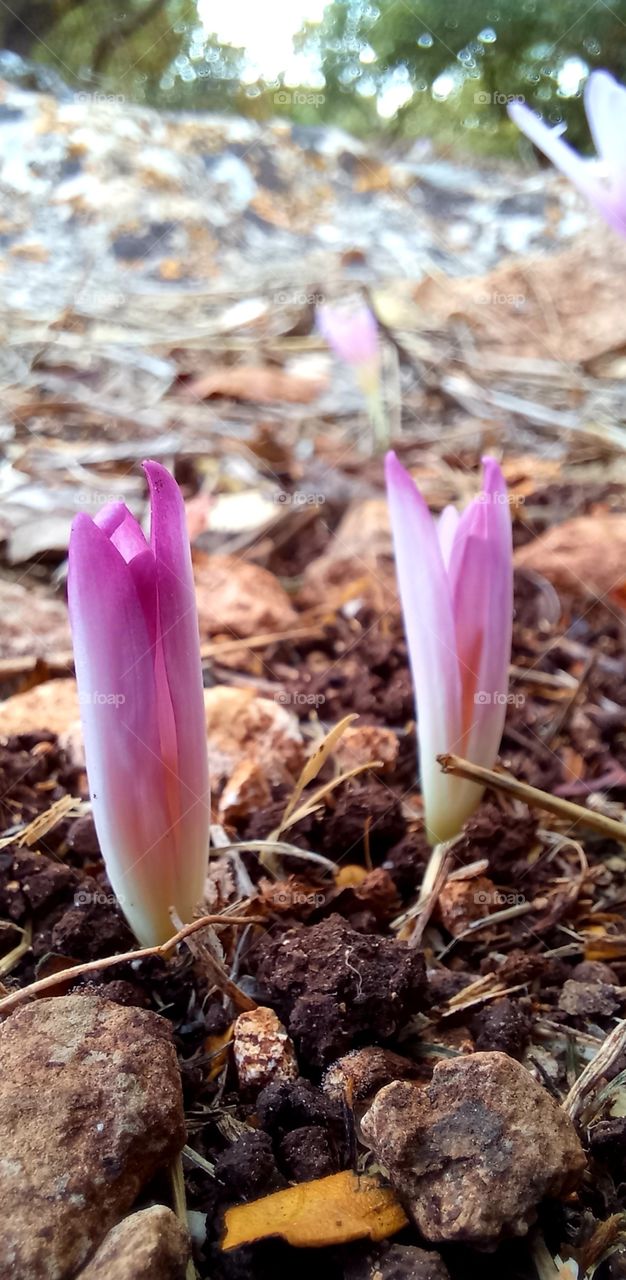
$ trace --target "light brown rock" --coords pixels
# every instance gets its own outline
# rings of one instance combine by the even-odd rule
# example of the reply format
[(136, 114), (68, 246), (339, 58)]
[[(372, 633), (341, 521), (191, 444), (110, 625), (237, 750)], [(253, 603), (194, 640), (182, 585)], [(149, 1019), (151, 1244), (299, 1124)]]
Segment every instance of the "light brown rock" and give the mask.
[(489, 1247), (506, 1235), (523, 1236), (536, 1216), (536, 1207), (545, 1196), (556, 1197), (576, 1187), (585, 1169), (584, 1153), (569, 1117), (519, 1063), (500, 1052), (483, 1052), (437, 1064), (429, 1087), (398, 1080), (382, 1089), (362, 1121), (362, 1133), (383, 1166), (421, 1234), (430, 1242), (455, 1241)]
[(260, 1006), (254, 1010), (240, 1014), (235, 1021), (233, 1032), (233, 1051), (240, 1087), (244, 1093), (258, 1092), (271, 1082), (297, 1080), (299, 1070), (294, 1047), (285, 1027), (271, 1008)]
[(595, 513), (574, 518), (551, 528), (527, 545), (518, 549), (515, 555), (515, 566), (537, 572), (559, 587), (568, 589), (587, 597), (591, 595), (602, 596), (624, 583), (626, 579), (626, 514)]
[(218, 810), (220, 821), (228, 823), (262, 809), (270, 803), (271, 791), (266, 772), (253, 758), (242, 761), (237, 765), (226, 786), (220, 799)]
[(278, 781), (290, 782), (298, 774), (304, 762), (305, 748), (297, 717), (280, 702), (260, 697), (253, 690), (218, 686), (204, 692), (211, 780), (213, 787), (218, 788), (233, 776), (238, 766), (244, 761), (253, 761), (260, 765), (269, 782)]
[(504, 894), (499, 895), (493, 882), (482, 876), (477, 876), (467, 880), (449, 880), (441, 889), (438, 901), (438, 911), (444, 926), (454, 937), (461, 936), (473, 922), (486, 916), (506, 905), (514, 905), (506, 903)]
[(264, 568), (231, 555), (208, 555), (194, 553), (194, 574), (201, 637), (205, 638), (223, 633), (230, 637), (249, 637), (266, 633), (281, 632), (297, 625), (298, 616), (287, 594), (275, 576)]
[(111, 1228), (130, 1209), (143, 1185), (181, 1150), (185, 1135), (180, 1077), (168, 1022), (150, 1011), (119, 1005), (96, 996), (71, 995), (34, 1002), (11, 1016), (0, 1027), (0, 1258), (7, 1260), (7, 1274), (35, 1280), (67, 1280), (90, 1255)]
[(155, 1205), (130, 1215), (111, 1230), (89, 1263), (79, 1274), (77, 1280), (184, 1280), (190, 1249), (188, 1234), (172, 1210), (162, 1205)]
[(43, 682), (24, 692), (13, 695), (0, 704), (0, 734), (7, 735), (47, 730), (61, 735), (79, 716), (79, 707), (76, 683), (73, 678), (62, 678)]
[(342, 769), (348, 770), (375, 760), (382, 762), (384, 772), (390, 772), (396, 764), (399, 752), (399, 737), (390, 729), (374, 725), (355, 725), (347, 728), (338, 743), (335, 752), (335, 759)]
[(338, 1100), (346, 1098), (351, 1102), (362, 1102), (373, 1097), (384, 1085), (396, 1080), (414, 1077), (420, 1072), (417, 1064), (389, 1050), (379, 1046), (366, 1046), (352, 1051), (332, 1063), (325, 1073), (322, 1083), (323, 1091), (329, 1096)]

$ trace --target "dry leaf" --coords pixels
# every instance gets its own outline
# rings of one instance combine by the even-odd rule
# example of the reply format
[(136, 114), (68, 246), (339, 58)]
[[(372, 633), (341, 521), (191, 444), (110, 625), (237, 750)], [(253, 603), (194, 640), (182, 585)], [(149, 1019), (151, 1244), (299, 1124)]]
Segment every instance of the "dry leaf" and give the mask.
[[(620, 350), (626, 340), (626, 324), (621, 286), (623, 265), (626, 261), (626, 246), (612, 236), (610, 253), (607, 239), (610, 231), (594, 230), (580, 236), (571, 247), (552, 255), (538, 254), (503, 261), (487, 274), (473, 277), (426, 276), (415, 289), (414, 298), (428, 319), (437, 323), (446, 322), (459, 315), (466, 319), (478, 344), (489, 346), (492, 354), (510, 353), (516, 357), (588, 362), (608, 351)], [(571, 287), (572, 279), (576, 281), (576, 290)]]
[(624, 565), (626, 558), (626, 515), (597, 513), (574, 518), (552, 528), (515, 553), (515, 566), (537, 572), (557, 586), (585, 594), (603, 595), (614, 591), (624, 579)]
[(216, 396), (263, 403), (281, 402), (306, 404), (315, 400), (324, 388), (324, 382), (320, 379), (305, 378), (277, 368), (242, 365), (220, 367), (205, 376), (190, 382), (185, 388), (185, 394), (194, 399), (204, 399)]
[(330, 755), (335, 745), (348, 727), (358, 717), (354, 712), (345, 717), (332, 728), (320, 743), (304, 766), (285, 810), (280, 824), (276, 831), (270, 835), (269, 839), (280, 839), (280, 834), (294, 810), (306, 786), (316, 778), (324, 764)]
[(212, 1082), (220, 1075), (227, 1062), (228, 1047), (234, 1036), (234, 1023), (231, 1023), (224, 1032), (208, 1036), (204, 1044), (204, 1051), (210, 1059), (209, 1070), (206, 1078), (207, 1082)]
[(222, 1245), (223, 1250), (230, 1250), (270, 1236), (281, 1236), (294, 1247), (322, 1247), (340, 1244), (368, 1237), (376, 1242), (394, 1234), (407, 1225), (407, 1218), (392, 1189), (384, 1186), (373, 1176), (358, 1176), (348, 1171), (296, 1185), (247, 1204), (237, 1205), (225, 1214), (226, 1233)]

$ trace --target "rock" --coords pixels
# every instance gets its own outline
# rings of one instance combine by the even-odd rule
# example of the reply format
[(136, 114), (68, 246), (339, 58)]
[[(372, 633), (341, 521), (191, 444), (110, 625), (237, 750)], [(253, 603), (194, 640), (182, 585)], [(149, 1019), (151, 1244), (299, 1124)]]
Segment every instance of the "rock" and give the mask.
[(473, 922), (484, 917), (499, 909), (499, 898), (505, 895), (499, 895), (493, 883), (485, 877), (481, 876), (466, 880), (452, 880), (445, 883), (438, 897), (438, 909), (443, 925), (453, 937), (461, 936)]
[(254, 1010), (240, 1014), (235, 1020), (233, 1036), (233, 1051), (240, 1087), (243, 1093), (257, 1092), (272, 1082), (294, 1080), (298, 1078), (298, 1066), (294, 1048), (285, 1028), (272, 1009), (260, 1006)]
[(583, 515), (554, 526), (525, 546), (518, 549), (515, 555), (515, 563), (518, 568), (533, 570), (551, 581), (555, 586), (571, 590), (582, 596), (602, 596), (620, 586), (626, 578), (624, 566), (626, 551), (626, 515), (596, 512), (592, 515)]
[(399, 1080), (383, 1088), (362, 1120), (362, 1133), (386, 1171), (422, 1236), (429, 1241), (469, 1242), (480, 1247), (491, 1247), (503, 1236), (525, 1236), (543, 1196), (557, 1197), (572, 1190), (580, 1181), (587, 1162), (569, 1117), (521, 1065), (502, 1053), (479, 1053), (437, 1064), (428, 1088)]
[(180, 1077), (168, 1022), (152, 1012), (121, 1006), (95, 996), (72, 995), (38, 1001), (19, 1010), (0, 1026), (0, 1199), (4, 1209), (0, 1218), (0, 1257), (7, 1259), (13, 1275), (35, 1280), (66, 1280), (83, 1263), (134, 1202), (141, 1188), (182, 1149), (185, 1133)]
[(399, 738), (393, 730), (373, 725), (355, 725), (347, 728), (337, 745), (334, 755), (336, 761), (345, 771), (375, 760), (382, 762), (384, 772), (392, 771), (397, 761), (399, 752)]
[(21, 734), (43, 730), (47, 730), (60, 735), (79, 717), (79, 705), (75, 679), (62, 678), (43, 682), (24, 692), (12, 695), (2, 703), (2, 735)]
[(79, 1272), (78, 1280), (185, 1280), (186, 1268), (190, 1253), (189, 1237), (175, 1214), (165, 1206), (155, 1205), (128, 1216), (111, 1230), (87, 1266)]
[(257, 974), (259, 986), (268, 993), (268, 1003), (275, 1005), (306, 1060), (317, 1066), (323, 1066), (349, 1050), (358, 1039), (389, 1038), (424, 1004), (426, 986), (423, 960), (420, 953), (397, 941), (374, 935), (362, 934), (351, 928), (342, 917), (334, 914), (319, 924), (304, 928), (299, 927), (288, 930), (277, 939), (263, 939), (259, 945), (260, 961)]
[(224, 823), (230, 823), (263, 809), (271, 802), (271, 791), (266, 773), (254, 759), (244, 759), (237, 765), (220, 798), (218, 809), (220, 821)]
[(234, 556), (194, 554), (194, 573), (201, 638), (226, 633), (229, 639), (283, 631), (297, 626), (298, 616), (287, 595), (275, 576), (267, 570)]
[(330, 1097), (340, 1101), (345, 1099), (351, 1103), (364, 1101), (371, 1098), (385, 1085), (392, 1081), (414, 1077), (419, 1074), (419, 1067), (416, 1063), (380, 1046), (367, 1046), (353, 1051), (331, 1064), (324, 1075), (322, 1086), (325, 1093)]
[(364, 1256), (356, 1256), (347, 1261), (345, 1272), (345, 1280), (450, 1280), (449, 1273), (443, 1261), (438, 1253), (426, 1251), (413, 1245), (392, 1244), (387, 1246), (381, 1246), (374, 1252), (369, 1252)]
[(293, 782), (305, 760), (305, 748), (297, 717), (279, 702), (257, 696), (253, 690), (216, 686), (204, 692), (210, 771), (212, 786), (218, 788), (233, 777), (240, 764), (253, 762), (259, 766), (269, 782)]
[(578, 982), (596, 982), (607, 983), (610, 985), (619, 985), (619, 977), (614, 968), (605, 962), (597, 961), (583, 961), (575, 965), (571, 973), (571, 978)]
[(619, 994), (614, 986), (604, 982), (587, 982), (570, 979), (565, 982), (558, 1001), (559, 1008), (570, 1015), (579, 1016), (610, 1016), (618, 1010), (622, 1002)]

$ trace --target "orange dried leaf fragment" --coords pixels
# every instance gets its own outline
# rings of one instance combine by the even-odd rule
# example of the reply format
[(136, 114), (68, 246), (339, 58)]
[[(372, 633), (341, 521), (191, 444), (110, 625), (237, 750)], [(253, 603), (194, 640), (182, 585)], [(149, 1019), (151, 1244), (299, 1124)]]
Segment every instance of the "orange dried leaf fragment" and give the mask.
[(383, 1185), (376, 1177), (369, 1175), (357, 1176), (349, 1170), (317, 1180), (298, 1184), (252, 1202), (232, 1207), (225, 1215), (226, 1232), (222, 1244), (223, 1251), (230, 1250), (269, 1236), (280, 1236), (294, 1247), (323, 1247), (340, 1244), (367, 1237), (376, 1242), (394, 1234), (407, 1225), (407, 1218), (392, 1189)]

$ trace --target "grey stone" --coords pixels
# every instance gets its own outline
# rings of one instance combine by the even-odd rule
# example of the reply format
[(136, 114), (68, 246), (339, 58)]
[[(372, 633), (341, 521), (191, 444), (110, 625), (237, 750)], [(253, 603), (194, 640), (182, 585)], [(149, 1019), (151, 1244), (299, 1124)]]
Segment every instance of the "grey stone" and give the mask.
[(430, 1085), (424, 1087), (407, 1081), (396, 1081), (381, 1089), (362, 1121), (362, 1131), (421, 1233), (428, 1241), (464, 1241), (488, 1248), (505, 1235), (523, 1236), (534, 1219), (539, 1200), (567, 1193), (577, 1185), (585, 1169), (585, 1157), (570, 1118), (519, 1063), (501, 1052), (485, 1052), (438, 1063)]

